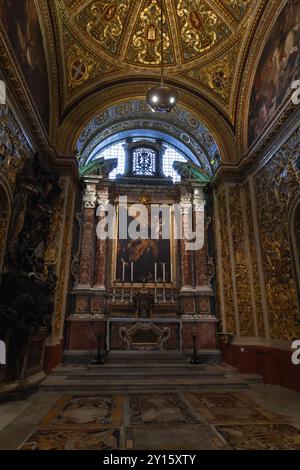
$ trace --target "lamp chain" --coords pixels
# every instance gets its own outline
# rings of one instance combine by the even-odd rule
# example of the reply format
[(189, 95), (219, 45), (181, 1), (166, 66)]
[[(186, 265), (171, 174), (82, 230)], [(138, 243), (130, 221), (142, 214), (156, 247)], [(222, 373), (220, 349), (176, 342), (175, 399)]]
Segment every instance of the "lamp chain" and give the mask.
[(164, 0), (161, 0), (161, 42), (160, 40), (161, 44), (161, 84), (162, 86), (164, 82), (163, 78), (164, 66), (164, 50), (163, 31), (163, 12)]

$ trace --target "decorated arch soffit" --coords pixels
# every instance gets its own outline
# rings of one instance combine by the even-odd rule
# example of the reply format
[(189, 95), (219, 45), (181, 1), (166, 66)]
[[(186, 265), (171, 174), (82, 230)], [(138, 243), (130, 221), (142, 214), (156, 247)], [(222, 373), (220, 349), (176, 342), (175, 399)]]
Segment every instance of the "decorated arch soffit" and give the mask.
[[(135, 78), (146, 80), (154, 76), (159, 77), (160, 53), (160, 0), (56, 0), (49, 3), (52, 10), (55, 30), (60, 39), (60, 60), (63, 65), (63, 79), (61, 83), (61, 96), (64, 111), (68, 109), (100, 85), (109, 84), (125, 79)], [(166, 79), (202, 96), (214, 106), (234, 125), (236, 107), (240, 81), (249, 42), (261, 14), (260, 8), (267, 0), (165, 0), (164, 27), (165, 69)]]
[(85, 166), (92, 156), (96, 156), (100, 151), (102, 147), (110, 145), (114, 140), (120, 136), (129, 136), (133, 132), (137, 135), (146, 135), (149, 137), (161, 136), (161, 138), (170, 138), (169, 143), (175, 145), (191, 159), (205, 169), (206, 173), (212, 176), (220, 164), (220, 152), (217, 144), (211, 132), (195, 117), (189, 112), (183, 109), (179, 106), (171, 112), (168, 121), (152, 114), (144, 101), (136, 99), (127, 101), (109, 108), (92, 119), (84, 129), (79, 138), (77, 144), (77, 149), (80, 168)]

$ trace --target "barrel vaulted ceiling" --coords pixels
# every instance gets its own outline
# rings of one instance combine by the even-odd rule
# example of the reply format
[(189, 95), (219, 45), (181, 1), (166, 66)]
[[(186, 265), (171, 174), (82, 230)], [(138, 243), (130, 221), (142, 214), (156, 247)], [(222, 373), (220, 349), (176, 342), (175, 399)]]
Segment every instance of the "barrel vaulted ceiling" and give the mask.
[[(76, 147), (76, 142), (83, 129), (94, 116), (119, 103), (143, 98), (150, 86), (159, 81), (160, 71), (160, 0), (37, 0), (42, 21), (50, 78), (52, 111), (50, 139), (60, 154), (70, 154)], [(190, 0), (163, 0), (165, 5), (163, 23), (165, 75), (166, 81), (180, 90), (180, 106), (202, 122), (215, 136), (224, 160), (231, 161), (239, 159), (243, 130), (246, 126), (247, 100), (250, 94), (251, 85), (257, 62), (268, 33), (285, 0)]]
[[(64, 82), (65, 103), (84, 93), (87, 87), (116, 76), (149, 76), (158, 75), (161, 58), (160, 49), (160, 0), (53, 0), (50, 5), (56, 16), (60, 37), (62, 58), (64, 62)], [(164, 33), (164, 58), (167, 78), (180, 81), (194, 89), (199, 89), (221, 108), (230, 117), (233, 111), (232, 102), (236, 92), (235, 84), (239, 61), (242, 55), (249, 23), (253, 15), (253, 5), (261, 2), (254, 0), (164, 0), (165, 8), (163, 29)]]

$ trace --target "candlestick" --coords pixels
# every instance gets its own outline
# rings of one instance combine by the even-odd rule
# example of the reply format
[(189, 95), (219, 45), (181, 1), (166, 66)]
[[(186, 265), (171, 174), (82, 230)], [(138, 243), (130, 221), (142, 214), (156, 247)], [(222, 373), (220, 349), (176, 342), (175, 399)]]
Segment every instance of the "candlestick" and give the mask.
[(132, 260), (131, 265), (131, 281), (130, 298), (130, 303), (134, 302), (133, 301), (133, 287), (134, 271), (134, 264)]
[(123, 259), (123, 263), (122, 276), (122, 282), (124, 285), (125, 279), (125, 262)]
[(163, 303), (166, 303), (166, 293), (165, 288), (166, 276), (165, 267), (165, 263), (163, 263)]
[(134, 263), (132, 260), (131, 265), (131, 283), (133, 283), (134, 275)]
[(155, 297), (154, 302), (157, 303), (157, 264), (155, 261)]

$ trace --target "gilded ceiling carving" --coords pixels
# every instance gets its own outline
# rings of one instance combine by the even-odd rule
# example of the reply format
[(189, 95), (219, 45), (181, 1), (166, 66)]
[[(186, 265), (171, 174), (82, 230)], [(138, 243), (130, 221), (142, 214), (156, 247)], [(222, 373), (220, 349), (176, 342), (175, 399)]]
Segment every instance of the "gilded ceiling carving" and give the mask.
[(122, 0), (118, 2), (103, 0), (90, 2), (78, 15), (77, 18), (78, 25), (83, 28), (86, 34), (96, 41), (105, 52), (112, 55), (116, 54), (119, 50), (124, 29), (125, 21), (129, 12), (131, 1), (129, 0)]
[(205, 86), (219, 95), (225, 102), (229, 101), (232, 82), (234, 74), (236, 59), (240, 45), (236, 43), (218, 59), (216, 59), (213, 63), (197, 68), (193, 68), (183, 73), (183, 76), (188, 77), (197, 83)]
[(182, 56), (183, 62), (188, 62), (198, 57), (200, 53), (208, 51), (227, 36), (230, 34), (230, 29), (217, 13), (210, 8), (207, 3), (201, 0), (177, 0), (177, 16), (182, 44)]
[[(142, 3), (142, 7), (136, 21), (129, 44), (126, 58), (129, 63), (140, 66), (160, 65), (161, 61), (161, 40), (160, 36), (161, 22), (161, 15), (160, 0), (147, 0)], [(167, 65), (175, 65), (175, 58), (170, 26), (167, 11), (164, 11), (163, 18), (164, 53), (164, 63)]]
[[(84, 0), (57, 0), (51, 4), (62, 45), (65, 74), (64, 84), (61, 88), (66, 106), (97, 87), (115, 80), (139, 77), (146, 80), (150, 72), (159, 79), (161, 58), (160, 43), (160, 0)], [(244, 39), (259, 19), (254, 12), (265, 0), (195, 0), (164, 0), (165, 6), (163, 18), (164, 48), (164, 58), (166, 79), (177, 81), (192, 91), (200, 92), (233, 123), (243, 58), (242, 49), (247, 45)]]
[(114, 69), (111, 65), (103, 61), (99, 61), (97, 57), (92, 54), (85, 48), (74, 42), (72, 35), (66, 28), (64, 34), (65, 38), (68, 78), (68, 87), (73, 88), (78, 87), (91, 79), (111, 73)]
[(252, 0), (222, 0), (222, 2), (228, 9), (237, 19), (241, 19), (245, 14), (249, 6), (255, 2)]

